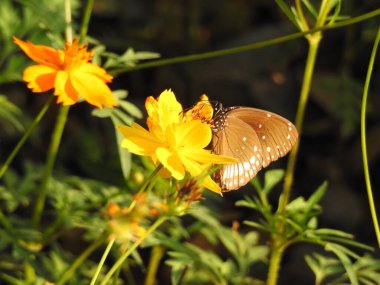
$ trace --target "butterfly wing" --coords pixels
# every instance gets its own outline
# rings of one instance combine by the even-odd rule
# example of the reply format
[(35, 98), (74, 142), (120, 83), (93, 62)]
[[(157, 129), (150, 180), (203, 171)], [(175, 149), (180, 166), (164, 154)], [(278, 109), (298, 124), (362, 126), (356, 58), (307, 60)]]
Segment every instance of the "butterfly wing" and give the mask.
[(223, 166), (215, 173), (214, 178), (220, 185), (223, 191), (235, 190), (247, 184), (260, 170), (279, 158), (287, 154), (298, 139), (298, 133), (294, 125), (286, 119), (276, 114), (264, 110), (245, 107), (234, 107), (225, 110), (223, 126), (218, 129), (214, 134), (213, 139), (213, 152), (222, 155), (234, 157), (239, 161), (237, 163)]

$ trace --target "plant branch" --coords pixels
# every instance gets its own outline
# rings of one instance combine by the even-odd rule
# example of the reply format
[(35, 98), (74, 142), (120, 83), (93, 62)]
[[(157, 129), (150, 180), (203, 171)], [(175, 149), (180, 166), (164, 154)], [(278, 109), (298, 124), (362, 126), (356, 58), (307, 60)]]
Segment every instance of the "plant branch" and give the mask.
[(380, 9), (377, 9), (371, 12), (346, 20), (340, 22), (319, 27), (303, 32), (299, 32), (284, 36), (256, 43), (244, 45), (237, 47), (209, 52), (202, 53), (183, 56), (165, 59), (157, 60), (139, 64), (133, 67), (126, 67), (114, 69), (109, 71), (110, 74), (115, 75), (121, 74), (127, 72), (150, 68), (174, 64), (183, 63), (207, 59), (249, 51), (277, 44), (304, 37), (309, 34), (315, 33), (319, 31), (329, 30), (339, 28), (361, 22), (380, 15)]
[(380, 248), (380, 230), (376, 212), (376, 209), (373, 197), (373, 193), (371, 183), (369, 170), (367, 153), (366, 134), (366, 119), (365, 121), (368, 92), (375, 59), (380, 39), (380, 28), (379, 28), (374, 44), (369, 63), (368, 68), (367, 74), (364, 87), (361, 111), (361, 144), (363, 161), (364, 173), (368, 199), (374, 228), (379, 248)]

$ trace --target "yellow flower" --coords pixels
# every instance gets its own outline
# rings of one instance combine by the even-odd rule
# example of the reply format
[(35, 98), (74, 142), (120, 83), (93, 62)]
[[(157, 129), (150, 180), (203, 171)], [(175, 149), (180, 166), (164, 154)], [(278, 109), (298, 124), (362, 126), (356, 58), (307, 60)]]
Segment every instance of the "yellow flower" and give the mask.
[(99, 108), (104, 106), (111, 107), (115, 106), (116, 102), (109, 87), (105, 84), (112, 81), (112, 76), (106, 73), (104, 69), (90, 62), (93, 54), (87, 51), (87, 45), (79, 46), (77, 38), (71, 43), (67, 42), (64, 50), (57, 50), (47, 46), (39, 45), (35, 45), (29, 42), (22, 41), (16, 37), (13, 37), (15, 43), (34, 61), (39, 65), (33, 65), (26, 68), (23, 74), (23, 80), (28, 83), (28, 88), (37, 93), (47, 91), (54, 88), (54, 95), (58, 97), (56, 102), (65, 105), (72, 105), (78, 102), (79, 96), (89, 103)]
[[(184, 120), (182, 106), (177, 101), (173, 92), (168, 90), (161, 93), (157, 101), (152, 97), (147, 98), (146, 103), (146, 107), (149, 116), (147, 120), (149, 131), (134, 122), (131, 127), (125, 126), (119, 126), (119, 129), (125, 137), (121, 146), (126, 148), (131, 152), (138, 155), (149, 156), (155, 164), (161, 163), (170, 173), (176, 180), (182, 180), (187, 172), (193, 177), (199, 176), (213, 164), (223, 164), (237, 162), (232, 158), (216, 155), (205, 149), (210, 143), (212, 136), (210, 125), (197, 119), (191, 120), (190, 119)], [(207, 175), (203, 181), (203, 186), (215, 192), (220, 193), (220, 187)]]

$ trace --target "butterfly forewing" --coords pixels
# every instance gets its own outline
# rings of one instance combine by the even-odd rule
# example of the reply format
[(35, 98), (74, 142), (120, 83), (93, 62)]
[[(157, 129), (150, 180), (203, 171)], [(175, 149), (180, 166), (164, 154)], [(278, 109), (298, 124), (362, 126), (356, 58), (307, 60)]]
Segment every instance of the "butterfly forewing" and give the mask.
[(239, 161), (237, 163), (223, 166), (216, 172), (215, 179), (220, 185), (223, 191), (235, 190), (245, 185), (256, 175), (258, 171), (267, 166), (273, 161), (287, 154), (298, 139), (298, 132), (292, 123), (279, 115), (259, 109), (244, 107), (233, 107), (223, 110), (222, 122), (216, 122), (220, 127), (214, 132), (213, 141), (213, 152), (222, 155), (234, 157)]
[(250, 126), (244, 122), (234, 117), (228, 117), (225, 122), (225, 127), (216, 133), (213, 138), (214, 148), (213, 147), (215, 153), (236, 158), (239, 163), (226, 165), (219, 169), (216, 173), (216, 180), (224, 191), (234, 190), (248, 183), (262, 167), (263, 163), (263, 157), (258, 144), (252, 147), (251, 142), (255, 142), (259, 141), (256, 133), (252, 131)]

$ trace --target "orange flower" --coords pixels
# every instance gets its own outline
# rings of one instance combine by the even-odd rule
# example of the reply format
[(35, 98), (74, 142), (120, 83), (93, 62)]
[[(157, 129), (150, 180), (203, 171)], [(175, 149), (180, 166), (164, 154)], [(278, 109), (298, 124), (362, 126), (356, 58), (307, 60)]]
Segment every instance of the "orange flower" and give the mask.
[(67, 42), (64, 50), (57, 50), (47, 46), (39, 45), (35, 45), (29, 42), (22, 41), (16, 37), (13, 37), (15, 43), (34, 61), (39, 65), (33, 65), (26, 68), (23, 74), (23, 80), (28, 83), (28, 87), (34, 92), (44, 92), (54, 88), (54, 95), (58, 97), (56, 102), (65, 105), (72, 105), (78, 102), (79, 96), (89, 103), (99, 108), (104, 106), (111, 107), (115, 106), (116, 102), (109, 87), (105, 83), (112, 81), (112, 76), (106, 73), (104, 69), (90, 62), (93, 53), (87, 51), (87, 45), (79, 46), (77, 38), (71, 43)]

